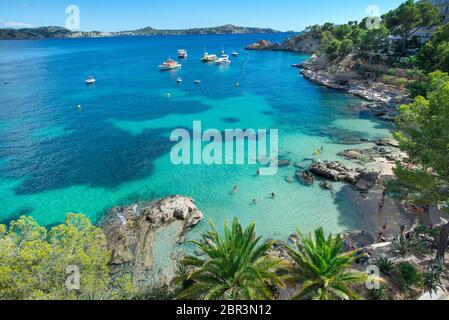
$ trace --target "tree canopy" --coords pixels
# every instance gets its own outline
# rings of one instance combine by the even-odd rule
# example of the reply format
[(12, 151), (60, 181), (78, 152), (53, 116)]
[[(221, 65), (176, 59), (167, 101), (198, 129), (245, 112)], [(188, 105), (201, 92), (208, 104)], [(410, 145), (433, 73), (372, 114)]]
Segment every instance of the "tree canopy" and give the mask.
[(99, 299), (114, 298), (114, 293), (110, 291), (110, 280), (108, 264), (110, 260), (110, 254), (107, 248), (106, 238), (101, 229), (92, 225), (89, 219), (82, 215), (74, 214), (68, 214), (64, 223), (49, 230), (39, 225), (33, 218), (24, 216), (16, 221), (11, 222), (9, 227), (0, 224), (0, 299), (30, 300), (37, 299), (41, 300), (86, 299)]
[(446, 25), (440, 27), (432, 34), (431, 38), (421, 49), (418, 53), (416, 57), (418, 67), (422, 69), (427, 72), (431, 72), (433, 71), (440, 70), (444, 72), (449, 72), (449, 24), (444, 24)]
[(402, 38), (403, 48), (410, 37), (424, 27), (429, 27), (436, 26), (441, 20), (441, 18), (438, 9), (428, 1), (421, 1), (407, 0), (397, 8), (389, 12), (382, 17), (386, 26), (387, 26), (393, 35), (397, 35)]
[[(420, 204), (427, 205), (437, 204), (442, 205), (445, 210), (449, 212), (448, 206), (449, 202), (449, 109), (449, 74), (437, 71), (429, 75), (428, 93), (426, 97), (420, 96), (416, 97), (414, 102), (400, 107), (400, 114), (396, 121), (398, 129), (394, 136), (399, 141), (401, 150), (406, 151), (409, 156), (411, 166), (405, 166), (398, 162), (394, 171), (399, 183), (394, 187), (403, 197), (411, 199)], [(438, 250), (438, 256), (444, 256), (449, 228), (449, 224), (443, 230), (440, 239), (441, 243)]]

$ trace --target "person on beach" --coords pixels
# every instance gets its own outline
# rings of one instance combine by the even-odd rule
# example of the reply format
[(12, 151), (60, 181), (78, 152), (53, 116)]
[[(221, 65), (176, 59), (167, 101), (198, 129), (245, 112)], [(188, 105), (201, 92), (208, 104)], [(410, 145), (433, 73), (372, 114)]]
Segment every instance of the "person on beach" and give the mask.
[(379, 213), (381, 212), (384, 207), (385, 203), (386, 191), (384, 188), (382, 195), (382, 198), (380, 203), (379, 204)]
[(386, 241), (385, 238), (385, 234), (387, 227), (387, 226), (385, 223), (380, 230), (379, 230), (377, 238), (380, 242), (384, 242)]

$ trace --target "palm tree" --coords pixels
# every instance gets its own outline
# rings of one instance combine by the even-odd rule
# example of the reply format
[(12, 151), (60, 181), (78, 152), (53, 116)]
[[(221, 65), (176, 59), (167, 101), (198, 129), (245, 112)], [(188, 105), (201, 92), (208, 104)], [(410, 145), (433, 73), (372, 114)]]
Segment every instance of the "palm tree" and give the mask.
[(338, 300), (361, 299), (358, 295), (349, 288), (349, 285), (353, 285), (362, 283), (366, 280), (368, 276), (361, 272), (348, 269), (355, 261), (360, 256), (358, 251), (342, 252), (343, 241), (339, 234), (336, 238), (330, 234), (326, 240), (322, 227), (315, 231), (315, 236), (309, 235), (305, 236), (298, 230), (300, 241), (297, 242), (297, 250), (291, 247), (286, 245), (287, 251), (294, 263), (291, 266), (289, 274), (289, 280), (302, 285), (293, 298), (296, 300), (303, 299), (326, 300)]
[(202, 241), (191, 241), (205, 253), (205, 259), (191, 256), (184, 258), (182, 263), (189, 271), (175, 279), (185, 284), (188, 279), (189, 285), (178, 295), (178, 299), (233, 300), (273, 299), (273, 287), (278, 286), (283, 286), (282, 278), (275, 273), (284, 265), (282, 261), (267, 254), (268, 250), (274, 245), (275, 241), (267, 241), (262, 244), (258, 245), (261, 238), (255, 236), (255, 223), (250, 224), (244, 231), (238, 220), (234, 219), (231, 229), (225, 221), (224, 236), (220, 235), (212, 223), (210, 223), (211, 230), (202, 235)]

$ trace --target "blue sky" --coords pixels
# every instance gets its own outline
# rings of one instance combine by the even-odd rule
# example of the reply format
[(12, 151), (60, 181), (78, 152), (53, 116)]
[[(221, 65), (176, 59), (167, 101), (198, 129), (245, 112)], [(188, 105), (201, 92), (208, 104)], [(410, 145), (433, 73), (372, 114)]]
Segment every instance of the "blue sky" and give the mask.
[(283, 31), (292, 30), (298, 31), (307, 26), (327, 22), (342, 23), (352, 20), (359, 20), (367, 15), (366, 10), (369, 5), (376, 5), (382, 14), (399, 5), (404, 0), (276, 0), (211, 0), (69, 0), (0, 0), (0, 27), (18, 27), (51, 25), (64, 26), (66, 18), (65, 10), (68, 5), (77, 5), (81, 12), (81, 30), (115, 31), (136, 29), (148, 26), (170, 29), (182, 28), (215, 26), (229, 23), (242, 26), (269, 27)]

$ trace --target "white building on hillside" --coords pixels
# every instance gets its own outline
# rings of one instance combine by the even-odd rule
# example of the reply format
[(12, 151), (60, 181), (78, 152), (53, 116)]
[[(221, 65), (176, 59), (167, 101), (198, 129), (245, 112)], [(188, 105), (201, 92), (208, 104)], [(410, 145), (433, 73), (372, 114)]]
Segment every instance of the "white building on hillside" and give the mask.
[[(438, 8), (440, 10), (441, 18), (442, 19), (440, 25), (441, 25), (445, 24), (449, 22), (449, 0), (422, 0), (424, 1), (428, 1)], [(425, 42), (429, 40), (433, 32), (436, 28), (435, 27), (433, 28), (424, 28), (418, 31), (415, 35), (419, 37), (420, 37), (421, 41)]]

